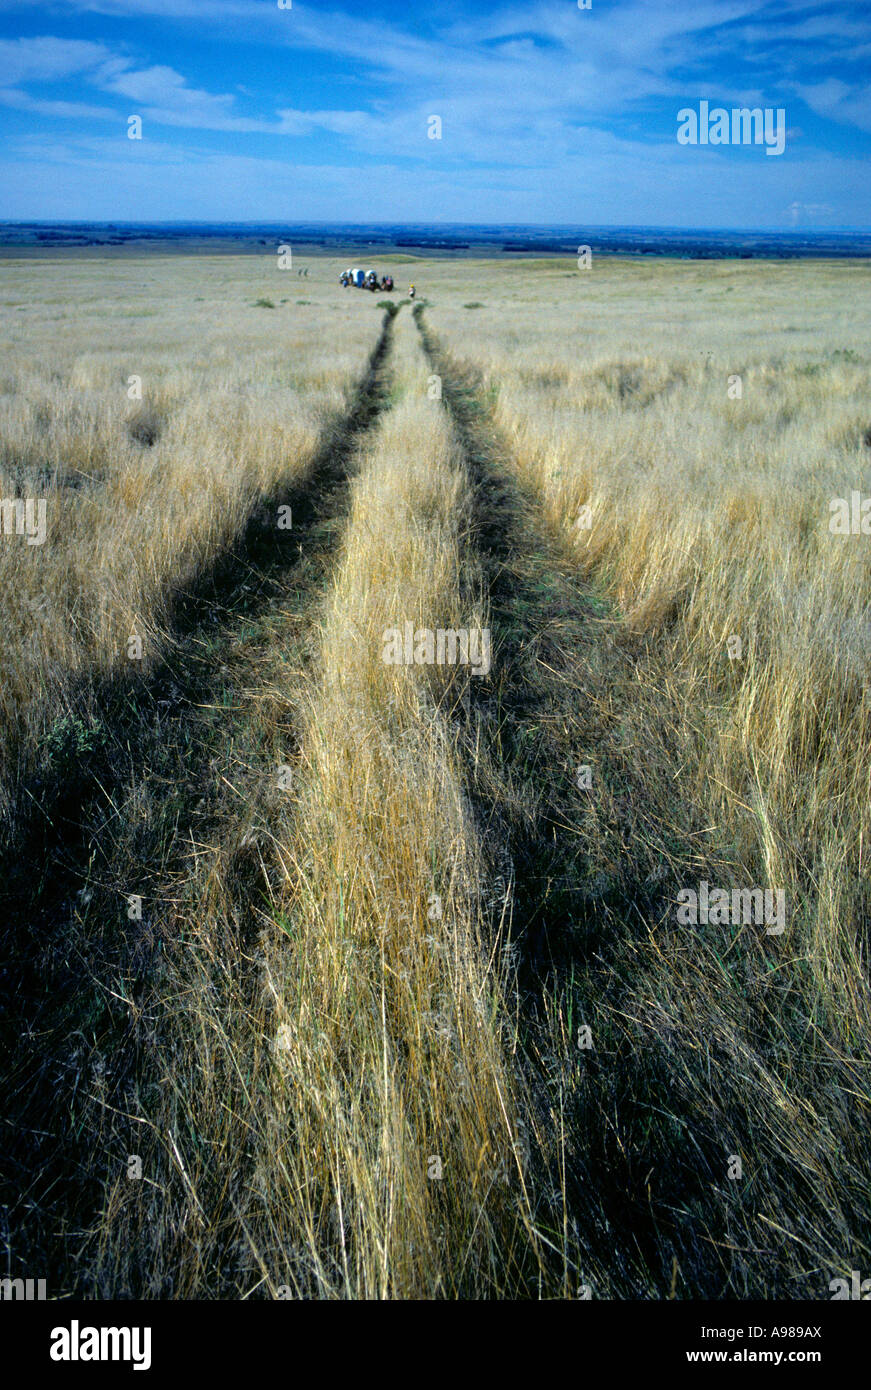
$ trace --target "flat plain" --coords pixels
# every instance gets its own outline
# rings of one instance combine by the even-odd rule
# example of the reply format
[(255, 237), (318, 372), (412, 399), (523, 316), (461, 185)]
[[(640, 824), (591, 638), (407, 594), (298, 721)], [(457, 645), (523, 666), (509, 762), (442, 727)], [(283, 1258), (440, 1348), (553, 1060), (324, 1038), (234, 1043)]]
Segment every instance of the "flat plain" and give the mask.
[[(282, 272), (268, 255), (6, 259), (0, 265), (0, 451), (4, 625), (0, 670), (4, 958), (1, 979), (4, 1258), (10, 1275), (45, 1274), (59, 1297), (821, 1298), (868, 1255), (871, 1182), (868, 1148), (871, 573), (871, 271), (865, 261), (703, 261), (596, 257), (586, 270), (569, 260), (397, 260), (394, 295), (341, 289), (339, 260), (311, 256)], [(422, 633), (490, 633), (489, 670), (429, 659)], [(15, 499), (45, 500), (44, 540), (17, 531)], [(385, 633), (411, 625), (417, 660), (385, 662)]]

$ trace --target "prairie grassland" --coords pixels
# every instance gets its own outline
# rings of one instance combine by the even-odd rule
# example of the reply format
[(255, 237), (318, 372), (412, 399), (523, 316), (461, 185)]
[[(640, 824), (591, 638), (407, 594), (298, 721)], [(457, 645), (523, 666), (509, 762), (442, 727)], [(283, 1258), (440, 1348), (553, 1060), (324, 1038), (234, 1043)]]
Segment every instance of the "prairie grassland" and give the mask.
[(466, 477), (445, 413), (426, 397), (426, 369), (410, 316), (404, 314), (397, 327), (394, 405), (371, 441), (353, 485), (346, 535), (321, 622), (319, 676), (307, 697), (300, 761), (300, 798), (295, 831), (281, 851), (286, 884), (281, 903), (283, 930), (268, 958), (268, 980), (283, 1045), (277, 1053), (269, 1131), (261, 1160), (262, 1179), (281, 1186), (266, 1206), (274, 1244), (285, 1233), (318, 1257), (304, 1277), (274, 1276), (299, 1292), (319, 1291), (355, 1297), (479, 1295), (496, 1292), (512, 1277), (521, 1225), (501, 1184), (519, 1165), (510, 1073), (502, 1042), (511, 1025), (503, 1010), (498, 944), (481, 936), (479, 846), (449, 714), (469, 676), (464, 668), (397, 666), (383, 662), (384, 630), (411, 622), (415, 629), (487, 627), (486, 607), (460, 532), (469, 508)]
[[(301, 550), (309, 491), (318, 489), (366, 415), (367, 360), (379, 340), (384, 314), (370, 298), (344, 301), (324, 285), (306, 287), (304, 304), (282, 303), (302, 282), (266, 263), (215, 258), (184, 262), (149, 258), (122, 262), (5, 263), (1, 270), (7, 319), (0, 432), (4, 495), (48, 498), (48, 535), (42, 546), (14, 534), (0, 537), (7, 619), (2, 652), (3, 725), (4, 957), (0, 1006), (4, 1059), (0, 1080), (8, 1257), (14, 1268), (35, 1260), (59, 1289), (103, 1288), (82, 1261), (82, 1234), (117, 1170), (112, 1115), (147, 1083), (145, 1061), (156, 1047), (155, 1016), (142, 1010), (160, 988), (165, 907), (181, 902), (199, 852), (192, 838), (232, 819), (215, 794), (235, 772), (229, 668), (285, 594), (278, 577)], [(277, 506), (293, 500), (293, 530), (277, 530)], [(127, 400), (129, 376), (141, 376), (142, 402)], [(143, 660), (128, 660), (130, 634), (143, 638)], [(184, 1282), (177, 1269), (157, 1282), (162, 1291)], [(237, 843), (228, 829), (228, 872), (232, 873)], [(138, 892), (145, 911), (127, 905)], [(178, 1040), (160, 1032), (170, 1053)], [(272, 295), (276, 310), (256, 305)]]
[[(304, 291), (305, 280), (275, 267), (275, 257), (258, 261), (204, 257), (190, 260), (3, 262), (0, 272), (4, 332), (0, 355), (0, 496), (46, 500), (47, 539), (35, 546), (16, 536), (0, 537), (0, 575), (6, 600), (0, 675), (0, 716), (4, 733), (0, 770), (0, 807), (12, 813), (19, 758), (32, 767), (35, 744), (45, 751), (91, 737), (100, 715), (68, 691), (71, 677), (90, 682), (129, 667), (128, 638), (141, 637), (143, 667), (153, 666), (165, 646), (171, 596), (211, 564), (238, 534), (256, 501), (304, 474), (317, 442), (346, 405), (346, 395), (377, 335), (379, 314), (362, 314), (336, 296)], [(256, 306), (271, 295), (275, 310)]]
[[(46, 545), (0, 537), (3, 578), (20, 586), (3, 651), (6, 804), (14, 810), (21, 776), (50, 754), (76, 792), (51, 818), (38, 875), (14, 814), (5, 836), (26, 867), (3, 885), (23, 946), (4, 976), (4, 1151), (12, 1169), (4, 1256), (11, 1272), (44, 1269), (57, 1293), (105, 1297), (578, 1297), (826, 1297), (829, 1278), (862, 1266), (871, 1245), (868, 1064), (868, 538), (829, 532), (829, 500), (871, 491), (865, 417), (869, 352), (865, 266), (597, 262), (589, 273), (562, 262), (416, 263), (424, 310), (383, 316), (376, 297), (338, 288), (338, 261), (313, 262), (307, 280), (244, 259), (142, 260), (0, 266), (13, 323), (0, 406), (4, 493), (50, 498)], [(786, 890), (787, 927), (676, 925), (676, 893), (700, 882)], [(384, 662), (384, 632), (404, 627), (492, 630), (493, 670)], [(93, 754), (104, 677), (125, 672), (124, 696), (108, 758)], [(251, 515), (294, 496), (289, 544), (264, 543)], [(145, 661), (127, 661), (127, 637), (145, 638)], [(128, 376), (142, 375), (143, 402), (127, 401)]]
[[(496, 418), (505, 430), (519, 474), (541, 500), (548, 522), (583, 567), (616, 602), (628, 628), (651, 639), (657, 664), (666, 675), (684, 764), (679, 787), (734, 847), (743, 882), (778, 884), (789, 893), (791, 947), (807, 962), (833, 1025), (847, 1041), (867, 1002), (860, 982), (867, 967), (869, 791), (871, 787), (869, 676), (871, 661), (871, 550), (867, 537), (832, 534), (830, 501), (871, 492), (871, 425), (867, 397), (871, 339), (870, 270), (863, 264), (638, 265), (601, 262), (560, 282), (560, 270), (543, 267), (539, 276), (554, 297), (524, 288), (502, 304), (494, 280), (477, 286), (492, 302), (476, 314), (441, 303), (433, 316), (447, 343), (475, 362), (498, 397)], [(741, 399), (730, 399), (729, 379), (740, 378)]]
[[(180, 912), (169, 912), (166, 937), (186, 944), (171, 957), (161, 991), (166, 1003), (152, 1097), (141, 1115), (155, 1136), (147, 1164), (155, 1185), (144, 1190), (118, 1172), (94, 1237), (100, 1286), (111, 1288), (160, 1290), (173, 1275), (175, 1296), (270, 1294), (331, 1297), (430, 1297), (495, 1295), (535, 1275), (535, 1240), (523, 1195), (525, 1153), (516, 1115), (511, 1059), (513, 1029), (498, 936), (484, 933), (479, 837), (465, 791), (454, 722), (469, 675), (465, 667), (391, 665), (383, 660), (385, 628), (486, 628), (486, 605), (463, 534), (470, 508), (466, 472), (444, 410), (426, 395), (427, 369), (410, 315), (399, 319), (389, 389), (392, 405), (353, 459), (346, 523), (298, 662), (282, 664), (276, 654), (299, 645), (298, 615), (283, 617), (239, 679), (237, 728), (249, 723), (248, 746), (262, 767), (261, 787), (290, 756), (288, 788), (263, 800), (246, 794), (244, 815), (230, 818), (221, 849), (200, 854)], [(243, 846), (256, 857), (255, 877), (234, 894), (233, 864)], [(264, 902), (246, 936), (238, 931), (257, 884)]]
[[(592, 763), (593, 787), (578, 826), (585, 863), (624, 881), (608, 958), (612, 986), (588, 976), (600, 1030), (622, 1059), (598, 1085), (575, 1091), (578, 1157), (590, 1157), (590, 1125), (606, 1126), (615, 1086), (624, 1084), (623, 1135), (649, 1162), (646, 1198), (658, 1233), (630, 1277), (636, 1288), (705, 1291), (707, 1296), (820, 1290), (849, 1263), (848, 1250), (867, 1252), (871, 1175), (864, 1138), (869, 1120), (869, 817), (871, 782), (871, 540), (831, 533), (831, 500), (871, 495), (868, 267), (855, 265), (648, 265), (600, 261), (587, 273), (551, 263), (514, 276), (501, 266), (481, 272), (470, 311), (447, 276), (432, 286), (426, 318), (444, 350), (446, 373), (466, 363), (504, 443), (503, 460), (545, 518), (552, 542), (614, 607), (601, 629), (634, 657), (607, 697), (620, 711), (619, 743), (636, 747), (634, 783), (613, 759), (598, 759), (589, 728), (564, 759)], [(782, 937), (740, 922), (675, 929), (676, 893), (704, 881), (725, 886), (784, 889), (788, 917)], [(614, 805), (629, 794), (645, 807), (647, 825), (615, 844)], [(667, 881), (666, 902), (638, 911), (638, 870)], [(749, 1204), (726, 1178), (727, 1155), (738, 1155), (755, 1186)], [(673, 1232), (675, 1207), (694, 1214), (695, 1240)], [(615, 1259), (596, 1273), (599, 1287), (619, 1277)], [(636, 1178), (626, 1179), (624, 1199), (642, 1204)], [(550, 1043), (565, 1025), (550, 1004)], [(668, 1123), (693, 1147), (691, 1155), (666, 1134)], [(553, 990), (571, 995), (558, 970)], [(697, 1192), (697, 1168), (709, 1179)]]

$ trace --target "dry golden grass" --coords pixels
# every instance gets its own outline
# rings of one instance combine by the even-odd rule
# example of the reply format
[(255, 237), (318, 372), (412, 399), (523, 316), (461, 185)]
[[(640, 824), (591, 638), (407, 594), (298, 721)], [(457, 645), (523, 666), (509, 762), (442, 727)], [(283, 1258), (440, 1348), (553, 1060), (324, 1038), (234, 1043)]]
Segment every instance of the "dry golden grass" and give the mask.
[[(866, 1014), (869, 813), (871, 809), (871, 551), (868, 537), (831, 534), (829, 503), (856, 490), (871, 497), (868, 378), (871, 342), (866, 264), (634, 264), (596, 259), (590, 272), (543, 264), (503, 294), (494, 269), (475, 286), (488, 307), (472, 314), (434, 292), (433, 322), (451, 346), (474, 361), (498, 395), (496, 418), (504, 430), (520, 477), (538, 496), (553, 531), (619, 606), (630, 629), (651, 639), (659, 686), (666, 682), (671, 699), (659, 702), (660, 717), (672, 717), (681, 746), (681, 790), (737, 849), (742, 882), (785, 887), (790, 908), (790, 949), (809, 962), (831, 1024), (846, 1041)], [(729, 378), (741, 376), (742, 399), (730, 399)], [(740, 638), (740, 657), (729, 658), (732, 637)], [(577, 524), (584, 506), (590, 507), (590, 526)]]
[[(167, 935), (187, 945), (172, 957), (165, 980), (156, 1096), (141, 1114), (153, 1135), (148, 1172), (159, 1172), (160, 1196), (134, 1190), (121, 1174), (111, 1188), (98, 1235), (100, 1281), (113, 1288), (137, 1288), (142, 1269), (176, 1271), (175, 1293), (339, 1297), (428, 1297), (495, 1294), (527, 1273), (535, 1243), (524, 1193), (524, 1144), (518, 1129), (500, 943), (481, 916), (482, 864), (451, 717), (461, 701), (466, 669), (385, 665), (383, 630), (409, 622), (432, 629), (487, 626), (461, 529), (469, 509), (466, 474), (446, 416), (426, 395), (427, 372), (411, 318), (399, 319), (390, 410), (356, 457), (344, 538), (300, 668), (281, 666), (276, 653), (291, 646), (296, 620), (288, 614), (250, 668), (251, 686), (241, 692), (237, 725), (250, 724), (247, 747), (259, 749), (257, 786), (274, 783), (265, 800), (247, 791), (219, 846), (199, 855), (181, 914), (169, 912)], [(243, 898), (265, 897), (246, 939), (239, 926), (251, 909), (233, 893), (234, 865), (246, 849), (255, 861)], [(275, 780), (291, 730), (299, 744), (288, 789), (275, 795)], [(196, 1145), (179, 1153), (180, 1135), (207, 1135), (219, 1162)], [(242, 765), (230, 780), (251, 788), (251, 768)]]
[[(511, 1077), (501, 1045), (506, 1025), (499, 986), (498, 943), (481, 939), (477, 837), (447, 712), (461, 692), (449, 669), (387, 665), (382, 659), (384, 629), (412, 624), (430, 629), (486, 626), (486, 614), (463, 603), (469, 581), (458, 531), (468, 507), (464, 472), (444, 413), (426, 399), (426, 372), (410, 316), (401, 317), (397, 334), (396, 402), (375, 436), (353, 485), (347, 532), (322, 621), (318, 678), (310, 694), (300, 758), (300, 803), (293, 834), (277, 848), (288, 883), (281, 904), (285, 934), (274, 937), (267, 968), (283, 1045), (276, 1053), (270, 1132), (260, 1161), (264, 1184), (281, 1189), (264, 1204), (271, 1226), (318, 1253), (316, 1291), (355, 1297), (479, 1295), (502, 1288), (510, 1229), (509, 1195), (519, 1182)], [(272, 1278), (311, 1292), (311, 1284), (279, 1268)]]
[[(140, 636), (146, 670), (164, 650), (171, 593), (202, 573), (240, 532), (255, 500), (304, 475), (320, 436), (346, 405), (346, 393), (377, 333), (379, 315), (335, 296), (323, 283), (313, 290), (291, 271), (279, 272), (270, 257), (253, 274), (251, 260), (205, 258), (180, 261), (2, 263), (0, 296), (7, 325), (0, 357), (0, 495), (46, 499), (47, 535), (44, 544), (29, 546), (21, 536), (0, 536), (0, 576), (7, 599), (0, 673), (0, 717), (5, 735), (0, 777), (0, 805), (9, 810), (18, 743), (27, 755), (67, 710), (69, 676), (98, 678), (128, 667), (128, 637)], [(129, 377), (141, 378), (141, 400), (128, 400)], [(275, 310), (254, 307), (266, 289), (275, 297)]]
[[(8, 1083), (25, 1136), (13, 1159), (37, 1181), (12, 1203), (11, 1266), (48, 1268), (60, 1293), (158, 1297), (567, 1297), (587, 1282), (597, 1296), (813, 1296), (869, 1247), (868, 1082), (869, 539), (829, 533), (829, 500), (871, 490), (867, 444), (867, 314), (856, 324), (865, 266), (597, 262), (588, 274), (562, 262), (416, 264), (427, 353), (407, 307), (387, 325), (363, 391), (353, 395), (382, 324), (372, 296), (340, 291), (333, 261), (283, 291), (313, 303), (255, 308), (282, 277), (251, 260), (148, 260), (0, 268), (20, 326), (4, 349), (0, 418), (4, 493), (49, 497), (49, 537), (42, 548), (0, 537), (0, 564), (19, 587), (2, 659), (7, 805), (65, 717), (86, 727), (63, 775), (86, 789), (47, 839), (63, 856), (33, 895), (14, 1007)], [(787, 890), (784, 936), (675, 929), (674, 890), (702, 879)], [(480, 681), (462, 668), (385, 664), (384, 631), (493, 627), (493, 677)], [(129, 673), (126, 639), (142, 634), (141, 709), (117, 718), (111, 755), (90, 768), (86, 740), (101, 677)], [(253, 508), (291, 484), (306, 498), (291, 552), (258, 549), (241, 538)], [(200, 584), (235, 542), (235, 568), (173, 625), (173, 595)], [(113, 926), (129, 892), (147, 894), (142, 927)], [(592, 792), (574, 788), (577, 762), (594, 764)], [(54, 313), (71, 324), (60, 345), (49, 347)], [(143, 403), (127, 402), (128, 375), (143, 376)], [(731, 1154), (743, 1156), (744, 1184), (726, 1178)], [(586, 1022), (596, 1038), (590, 1055), (575, 1040)]]
[[(585, 811), (565, 807), (580, 865), (603, 861), (623, 900), (600, 905), (609, 939), (596, 967), (578, 962), (586, 1018), (606, 1040), (611, 1062), (595, 1085), (581, 1085), (552, 1061), (560, 1055), (576, 980), (574, 965), (552, 970), (536, 1052), (549, 1089), (572, 1114), (566, 1125), (576, 1166), (590, 1173), (604, 1216), (611, 1182), (634, 1217), (623, 1247), (601, 1261), (596, 1239), (588, 1249), (597, 1288), (726, 1296), (820, 1294), (866, 1242), (871, 1176), (863, 1139), (871, 1109), (866, 1076), (871, 1018), (868, 983), (869, 683), (871, 656), (869, 539), (830, 533), (830, 500), (869, 494), (867, 311), (854, 312), (868, 273), (864, 265), (741, 266), (636, 265), (601, 262), (588, 275), (544, 264), (511, 282), (494, 267), (475, 286), (488, 307), (470, 314), (447, 278), (432, 289), (429, 325), (463, 362), (472, 362), (503, 443), (500, 459), (544, 516), (553, 546), (617, 608), (601, 630), (634, 656), (625, 672), (592, 650), (592, 679), (577, 682), (578, 763), (592, 750), (596, 781)], [(701, 881), (785, 889), (787, 917), (783, 937), (766, 937), (759, 926), (675, 928), (675, 893)], [(604, 704), (587, 703), (604, 662), (614, 743), (595, 743)], [(750, 1187), (724, 1181), (729, 1154), (741, 1156)], [(620, 1096), (613, 1152), (607, 1141), (615, 1090)], [(658, 878), (666, 884), (666, 902), (645, 901)], [(728, 378), (742, 376), (743, 398), (729, 399)], [(637, 1160), (648, 1170), (644, 1195), (631, 1171)]]

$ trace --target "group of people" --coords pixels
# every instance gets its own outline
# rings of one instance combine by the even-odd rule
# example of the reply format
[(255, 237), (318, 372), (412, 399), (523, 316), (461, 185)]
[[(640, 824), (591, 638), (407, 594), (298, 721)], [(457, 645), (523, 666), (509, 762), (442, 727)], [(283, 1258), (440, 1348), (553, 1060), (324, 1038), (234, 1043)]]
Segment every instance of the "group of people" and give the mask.
[[(383, 275), (380, 280), (375, 270), (364, 271), (360, 269), (349, 269), (343, 271), (340, 276), (340, 282), (343, 287), (353, 286), (374, 291), (380, 290), (392, 292), (395, 288), (393, 275), (387, 274)], [(415, 299), (415, 285), (411, 283), (408, 293), (411, 300)]]
[(372, 270), (365, 273), (360, 270), (347, 269), (340, 276), (340, 282), (344, 288), (352, 285), (374, 291), (381, 290), (392, 291), (394, 287), (394, 278), (387, 273), (379, 279), (376, 271)]

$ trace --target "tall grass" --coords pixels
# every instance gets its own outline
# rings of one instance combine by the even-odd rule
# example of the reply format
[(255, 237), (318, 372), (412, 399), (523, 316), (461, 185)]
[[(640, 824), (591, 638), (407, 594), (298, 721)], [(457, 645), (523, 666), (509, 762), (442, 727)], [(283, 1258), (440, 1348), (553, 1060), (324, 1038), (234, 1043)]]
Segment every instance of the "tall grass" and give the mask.
[[(159, 1170), (163, 1196), (134, 1192), (121, 1174), (112, 1186), (100, 1230), (102, 1279), (133, 1288), (145, 1268), (177, 1274), (176, 1293), (332, 1297), (438, 1297), (495, 1294), (534, 1267), (524, 1176), (524, 1148), (510, 1061), (512, 1027), (499, 942), (481, 916), (481, 861), (477, 830), (466, 797), (451, 714), (460, 706), (464, 671), (384, 664), (384, 628), (483, 626), (487, 619), (462, 534), (469, 506), (466, 476), (445, 413), (426, 397), (427, 372), (410, 319), (399, 319), (391, 409), (359, 452), (342, 542), (300, 666), (276, 661), (295, 628), (279, 626), (252, 672), (240, 722), (252, 721), (264, 779), (289, 755), (282, 742), (293, 729), (292, 787), (253, 806), (234, 826), (230, 845), (197, 865), (194, 896), (168, 931), (188, 944), (171, 959), (163, 986), (155, 1094), (141, 1120), (154, 1128), (149, 1168)], [(231, 866), (244, 844), (253, 858), (252, 877), (239, 884)]]
[[(645, 827), (631, 848), (637, 874), (658, 843), (661, 871), (674, 892), (706, 877), (717, 884), (784, 888), (788, 923), (781, 939), (750, 927), (675, 930), (675, 904), (641, 936), (631, 889), (609, 953), (613, 991), (600, 980), (597, 1016), (619, 1058), (623, 1124), (642, 1133), (664, 1206), (653, 1208), (660, 1231), (676, 1206), (691, 1206), (695, 1220), (656, 1240), (628, 1286), (660, 1292), (670, 1283), (665, 1255), (674, 1252), (674, 1279), (689, 1292), (811, 1294), (865, 1249), (871, 1176), (863, 1141), (871, 1106), (864, 1066), (871, 1027), (868, 981), (871, 608), (871, 541), (829, 531), (831, 499), (871, 494), (868, 440), (868, 316), (848, 308), (868, 274), (866, 266), (637, 266), (601, 263), (588, 276), (548, 267), (471, 323), (446, 286), (430, 312), (432, 324), (458, 357), (483, 370), (481, 393), (492, 401), (507, 465), (546, 518), (553, 545), (618, 609), (607, 634), (633, 656), (632, 672), (611, 688), (636, 775), (622, 785), (611, 767), (609, 793), (641, 795)], [(575, 1092), (577, 1155), (584, 1162), (590, 1128), (606, 1124), (608, 1089)], [(712, 1184), (696, 1194), (692, 1168), (661, 1126), (656, 1149), (645, 1118), (665, 1114), (676, 1133), (692, 1135), (698, 1162)], [(610, 816), (599, 792), (579, 830), (594, 861)], [(753, 1169), (753, 1198), (719, 1177), (731, 1152)]]
[(378, 316), (357, 314), (322, 292), (318, 304), (301, 310), (286, 306), (267, 322), (253, 306), (246, 261), (188, 260), (77, 263), (3, 263), (0, 275), (7, 325), (0, 351), (0, 496), (46, 499), (47, 537), (43, 545), (28, 545), (21, 536), (0, 536), (0, 579), (5, 593), (5, 638), (0, 651), (0, 717), (4, 735), (0, 763), (0, 805), (10, 814), (19, 767), (46, 761), (52, 730), (62, 716), (94, 723), (96, 712), (77, 708), (70, 678), (91, 681), (129, 667), (128, 638), (142, 638), (142, 669), (148, 670), (164, 648), (173, 592), (186, 587), (238, 535), (256, 500), (303, 476), (319, 438), (346, 405), (346, 393), (375, 338)]
[[(341, 421), (382, 319), (368, 298), (339, 292), (331, 263), (305, 286), (312, 304), (283, 304), (279, 272), (209, 258), (76, 266), (0, 267), (12, 328), (0, 362), (2, 496), (47, 496), (50, 534), (42, 548), (0, 536), (10, 626), (0, 657), (4, 805), (71, 723), (85, 742), (99, 730), (99, 679), (128, 669), (127, 637), (144, 637), (143, 676), (171, 647), (174, 673), (199, 662), (184, 703), (148, 713), (136, 748), (118, 747), (110, 783), (84, 808), (54, 902), (48, 873), (45, 950), (29, 967), (44, 1062), (23, 1042), (11, 1077), (20, 1090), (36, 1055), (43, 1089), (28, 1123), (60, 1137), (42, 1179), (47, 1190), (9, 1240), (13, 1262), (56, 1246), (59, 1292), (152, 1297), (497, 1297), (574, 1295), (580, 1278), (599, 1296), (811, 1296), (868, 1254), (868, 1082), (869, 540), (828, 531), (830, 498), (871, 492), (867, 443), (868, 310), (857, 310), (865, 267), (600, 263), (587, 274), (564, 262), (418, 265), (415, 275), (443, 347), (444, 405), (406, 309), (394, 322), (392, 356), (376, 368), (368, 431), (341, 438)], [(312, 486), (299, 545), (265, 576), (246, 552), (247, 578), (189, 634), (172, 630), (173, 603), (238, 538), (254, 505), (304, 481), (334, 443), (335, 461)], [(673, 893), (699, 879), (786, 889), (785, 935), (677, 928)], [(495, 679), (478, 689), (466, 669), (385, 664), (385, 629), (494, 627)], [(118, 896), (148, 889), (146, 922), (113, 936)], [(593, 789), (577, 796), (576, 761), (594, 763)], [(39, 971), (70, 994), (46, 1004)], [(594, 1051), (579, 1052), (575, 1031), (592, 1024)], [(127, 376), (142, 376), (142, 401), (127, 400)], [(744, 1182), (726, 1176), (732, 1155), (744, 1159)]]
[[(475, 318), (473, 344), (462, 308), (446, 306), (436, 317), (447, 338), (484, 367), (519, 474), (540, 499), (551, 527), (578, 562), (619, 605), (629, 629), (646, 637), (657, 667), (682, 746), (679, 791), (719, 824), (721, 838), (734, 844), (744, 881), (784, 886), (790, 903), (789, 947), (808, 962), (833, 1029), (846, 1040), (867, 1007), (862, 984), (868, 946), (867, 850), (871, 804), (871, 726), (868, 721), (871, 662), (871, 555), (868, 538), (830, 533), (830, 500), (871, 491), (867, 387), (871, 347), (868, 318), (849, 309), (869, 273), (864, 266), (611, 266), (600, 260), (590, 273), (577, 273), (558, 303), (511, 306)], [(512, 348), (522, 335), (523, 358)]]
[(408, 668), (383, 663), (383, 631), (411, 621), (415, 628), (486, 626), (486, 613), (465, 608), (460, 530), (468, 505), (465, 478), (444, 413), (426, 399), (426, 371), (407, 316), (398, 328), (398, 401), (383, 423), (354, 485), (348, 528), (322, 624), (319, 675), (310, 698), (301, 753), (299, 818), (292, 841), (281, 849), (289, 880), (282, 901), (284, 933), (275, 936), (268, 972), (276, 1001), (275, 1023), (285, 1030), (273, 1077), (273, 1125), (262, 1160), (264, 1181), (281, 1192), (263, 1204), (270, 1231), (289, 1222), (319, 1255), (308, 1279), (286, 1275), (298, 1292), (327, 1292), (355, 1297), (478, 1295), (501, 1288), (509, 1273), (521, 1224), (512, 1211), (520, 1176), (510, 1074), (503, 1053), (504, 1018), (495, 944), (481, 938), (478, 893), (482, 868), (448, 715), (460, 690), (450, 688), (448, 668)]

